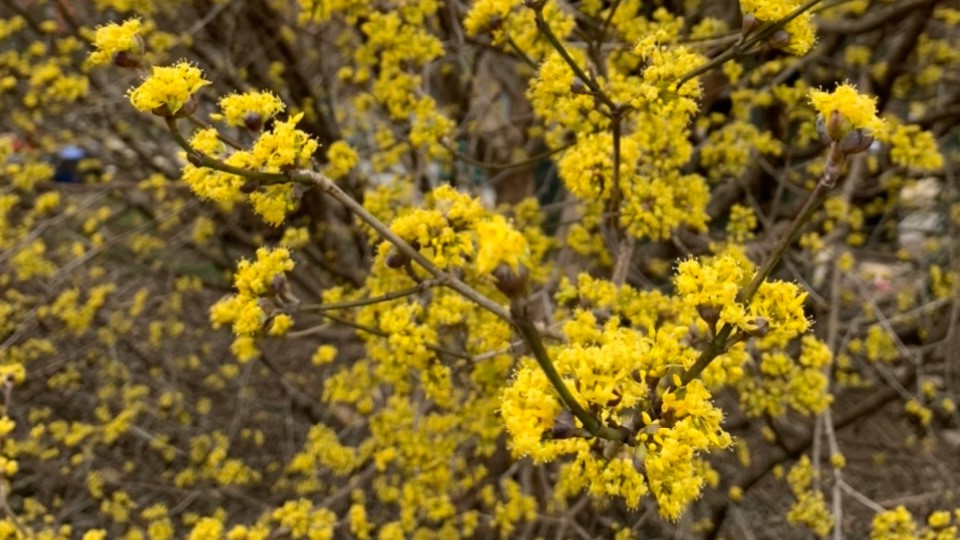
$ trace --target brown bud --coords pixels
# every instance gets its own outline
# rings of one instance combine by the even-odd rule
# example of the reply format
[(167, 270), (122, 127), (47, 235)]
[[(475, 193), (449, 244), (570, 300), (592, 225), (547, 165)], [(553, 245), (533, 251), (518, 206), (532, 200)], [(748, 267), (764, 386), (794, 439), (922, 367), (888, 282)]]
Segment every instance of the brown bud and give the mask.
[(270, 299), (265, 297), (259, 297), (258, 300), (258, 304), (262, 311), (269, 317), (274, 315), (277, 311), (277, 307), (275, 303)]
[(194, 96), (191, 96), (176, 112), (172, 112), (167, 104), (164, 104), (150, 111), (155, 115), (167, 118), (183, 118), (191, 115), (198, 109), (198, 103)]
[(750, 335), (757, 337), (762, 337), (768, 334), (770, 329), (769, 322), (763, 317), (756, 317), (755, 323), (757, 327), (754, 331), (750, 332)]
[(829, 138), (833, 141), (839, 141), (849, 132), (850, 128), (849, 122), (846, 119), (839, 111), (833, 110), (825, 121), (825, 130)]
[(789, 45), (790, 39), (789, 33), (782, 28), (775, 31), (767, 40), (768, 44), (775, 48), (781, 49)]
[(517, 270), (515, 271), (505, 264), (501, 262), (492, 273), (496, 281), (495, 282), (496, 287), (509, 298), (518, 298), (524, 293), (529, 279), (529, 273), (526, 267), (519, 264)]
[(243, 121), (244, 125), (249, 131), (253, 132), (257, 132), (262, 128), (263, 124), (263, 118), (259, 113), (255, 112), (247, 112), (243, 117)]
[(757, 19), (755, 15), (751, 14), (744, 14), (742, 21), (741, 30), (744, 35), (750, 34), (755, 30), (760, 27), (762, 23)]
[(281, 274), (276, 274), (271, 280), (269, 285), (272, 292), (277, 293), (281, 293), (284, 289), (286, 287), (287, 283), (285, 276)]
[(121, 68), (134, 69), (141, 66), (141, 59), (139, 55), (136, 55), (129, 51), (119, 51), (113, 55), (112, 60), (114, 65)]
[(244, 183), (239, 189), (239, 191), (245, 194), (249, 194), (254, 192), (258, 190), (260, 186), (258, 181), (254, 179), (247, 179)]
[(707, 322), (711, 329), (714, 329), (718, 320), (719, 320), (720, 310), (715, 306), (700, 305), (696, 307), (700, 316), (706, 323)]
[(586, 86), (580, 79), (575, 79), (571, 84), (570, 89), (571, 93), (577, 95), (588, 94), (589, 90)]
[(827, 132), (824, 117), (818, 114), (816, 120), (816, 130), (819, 137), (821, 141), (825, 144), (830, 144), (832, 140)]
[(551, 431), (551, 435), (553, 439), (563, 439), (570, 438), (576, 435), (577, 431), (574, 422), (573, 414), (565, 408), (556, 415)]
[(847, 155), (855, 154), (863, 152), (871, 146), (875, 138), (861, 129), (853, 129), (842, 138), (839, 142), (840, 149)]
[(389, 268), (396, 269), (402, 268), (405, 265), (411, 260), (407, 255), (398, 252), (394, 252), (389, 255), (386, 259), (386, 264)]

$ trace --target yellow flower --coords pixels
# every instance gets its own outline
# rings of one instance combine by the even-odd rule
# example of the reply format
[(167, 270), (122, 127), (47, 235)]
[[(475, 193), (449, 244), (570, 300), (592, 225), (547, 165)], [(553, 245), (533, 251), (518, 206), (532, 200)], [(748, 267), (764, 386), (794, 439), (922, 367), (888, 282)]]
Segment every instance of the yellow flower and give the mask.
[(333, 179), (337, 179), (343, 177), (358, 164), (359, 160), (357, 153), (349, 144), (343, 141), (336, 141), (330, 145), (327, 151), (328, 164), (325, 169), (325, 173)]
[(279, 314), (274, 318), (269, 331), (269, 334), (273, 336), (281, 336), (286, 334), (289, 329), (293, 326), (293, 320), (288, 314)]
[(172, 115), (177, 113), (198, 89), (211, 83), (202, 78), (202, 73), (200, 69), (184, 61), (182, 61), (170, 67), (156, 66), (152, 68), (151, 75), (138, 87), (129, 91), (129, 98), (133, 106), (140, 111), (149, 112), (159, 112)]
[(292, 270), (295, 264), (290, 258), (289, 251), (284, 248), (271, 249), (263, 247), (256, 251), (256, 261), (243, 260), (238, 265), (238, 269), (235, 278), (235, 285), (241, 295), (256, 296), (267, 294), (271, 291), (271, 283), (276, 276), (282, 276), (284, 272)]
[(120, 25), (113, 23), (99, 27), (96, 31), (93, 45), (97, 50), (91, 53), (89, 57), (90, 64), (95, 65), (105, 64), (116, 58), (118, 54), (128, 52), (135, 56), (142, 53), (143, 44), (139, 36), (142, 27), (140, 19), (129, 19)]
[(847, 84), (841, 84), (831, 93), (819, 90), (810, 90), (810, 100), (816, 110), (825, 120), (829, 119), (834, 111), (838, 112), (848, 125), (850, 129), (862, 129), (873, 134), (885, 132), (885, 122), (876, 115), (876, 98), (858, 93), (854, 86)]
[(481, 275), (492, 271), (500, 264), (505, 262), (513, 271), (517, 271), (520, 265), (529, 261), (529, 248), (525, 237), (508, 223), (503, 216), (496, 215), (490, 219), (479, 222), (476, 227), (478, 242), (478, 249), (476, 257), (477, 270)]
[(240, 94), (233, 94), (223, 97), (219, 103), (227, 124), (233, 126), (245, 126), (252, 130), (258, 129), (264, 122), (284, 109), (284, 105), (279, 98), (270, 92), (248, 92)]
[[(785, 44), (776, 43), (775, 45), (789, 53), (800, 56), (809, 51), (816, 39), (812, 18), (809, 12), (804, 12), (783, 25), (782, 30), (786, 32), (789, 39)], [(783, 19), (793, 12), (802, 4), (801, 0), (741, 0), (741, 9), (744, 15), (752, 15), (759, 21), (766, 23), (774, 23)]]

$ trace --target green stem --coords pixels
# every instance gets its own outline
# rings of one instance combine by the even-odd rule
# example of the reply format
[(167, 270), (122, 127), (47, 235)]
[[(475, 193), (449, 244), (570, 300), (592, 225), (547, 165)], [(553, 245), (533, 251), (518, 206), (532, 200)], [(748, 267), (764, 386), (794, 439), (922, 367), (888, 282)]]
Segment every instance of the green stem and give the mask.
[(571, 413), (581, 421), (585, 430), (594, 436), (609, 440), (622, 442), (627, 440), (628, 436), (626, 430), (611, 428), (605, 425), (579, 403), (570, 391), (562, 377), (552, 362), (540, 337), (539, 332), (530, 317), (515, 302), (515, 309), (512, 309), (515, 324), (527, 343), (537, 362), (558, 394), (561, 400)]

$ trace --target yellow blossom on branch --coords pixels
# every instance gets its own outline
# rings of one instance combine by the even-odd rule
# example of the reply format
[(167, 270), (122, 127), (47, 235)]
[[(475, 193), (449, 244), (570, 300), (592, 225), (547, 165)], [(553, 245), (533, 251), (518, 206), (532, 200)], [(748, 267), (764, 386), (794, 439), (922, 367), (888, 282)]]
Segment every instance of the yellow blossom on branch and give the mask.
[(121, 24), (111, 23), (97, 29), (94, 38), (94, 46), (97, 50), (89, 54), (89, 61), (91, 65), (98, 65), (107, 63), (115, 59), (122, 53), (129, 53), (135, 56), (142, 53), (143, 45), (140, 35), (142, 25), (140, 19), (128, 19)]
[[(801, 56), (807, 53), (815, 42), (816, 38), (811, 13), (804, 12), (783, 25), (782, 29), (789, 39), (783, 44), (774, 41), (774, 45), (794, 55)], [(741, 0), (741, 9), (744, 15), (751, 15), (761, 22), (766, 23), (776, 23), (785, 18), (802, 5), (802, 0)]]
[(877, 116), (876, 107), (876, 98), (857, 92), (856, 88), (849, 84), (841, 84), (832, 92), (817, 90), (810, 90), (810, 99), (813, 106), (819, 114), (828, 121), (833, 113), (837, 112), (849, 126), (842, 130), (843, 134), (852, 129), (862, 129), (872, 134), (880, 133), (886, 130), (884, 121)]
[(268, 91), (255, 91), (238, 94), (231, 94), (220, 99), (219, 103), (225, 122), (232, 126), (245, 126), (253, 130), (259, 129), (262, 124), (283, 110), (284, 105), (277, 96)]
[(144, 112), (157, 112), (166, 115), (173, 115), (180, 111), (197, 90), (211, 83), (204, 79), (201, 70), (185, 61), (181, 61), (171, 67), (156, 66), (152, 68), (151, 73), (143, 83), (129, 92), (129, 98), (133, 106), (137, 109)]

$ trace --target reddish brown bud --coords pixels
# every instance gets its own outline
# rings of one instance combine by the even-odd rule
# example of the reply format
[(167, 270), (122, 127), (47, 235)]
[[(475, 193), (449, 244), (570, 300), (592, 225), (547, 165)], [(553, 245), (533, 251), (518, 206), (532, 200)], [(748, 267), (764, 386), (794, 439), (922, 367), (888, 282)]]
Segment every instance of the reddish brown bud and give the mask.
[(524, 293), (529, 279), (529, 273), (525, 266), (519, 265), (517, 271), (515, 271), (505, 264), (501, 262), (492, 273), (496, 281), (495, 282), (496, 287), (509, 298), (518, 298)]
[(767, 40), (770, 45), (775, 48), (781, 49), (789, 45), (790, 39), (789, 33), (781, 28), (775, 31)]
[(128, 51), (121, 51), (113, 54), (112, 60), (114, 65), (121, 68), (134, 69), (141, 66), (141, 57)]
[(262, 128), (263, 124), (263, 120), (262, 116), (258, 113), (254, 112), (247, 112), (243, 117), (243, 121), (244, 125), (249, 131), (253, 132), (257, 132)]

